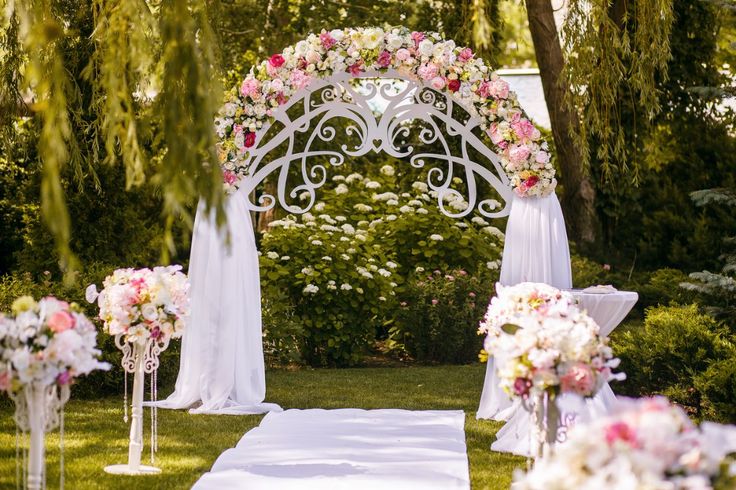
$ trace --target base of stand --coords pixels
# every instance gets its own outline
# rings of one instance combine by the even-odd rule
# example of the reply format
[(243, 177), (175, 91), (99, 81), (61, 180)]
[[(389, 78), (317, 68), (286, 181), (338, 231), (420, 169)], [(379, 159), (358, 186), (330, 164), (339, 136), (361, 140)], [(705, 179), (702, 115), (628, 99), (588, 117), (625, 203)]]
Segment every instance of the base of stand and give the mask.
[(133, 470), (126, 464), (120, 464), (116, 465), (111, 465), (104, 468), (105, 473), (120, 475), (152, 475), (161, 473), (161, 469), (152, 466), (140, 465), (137, 470)]

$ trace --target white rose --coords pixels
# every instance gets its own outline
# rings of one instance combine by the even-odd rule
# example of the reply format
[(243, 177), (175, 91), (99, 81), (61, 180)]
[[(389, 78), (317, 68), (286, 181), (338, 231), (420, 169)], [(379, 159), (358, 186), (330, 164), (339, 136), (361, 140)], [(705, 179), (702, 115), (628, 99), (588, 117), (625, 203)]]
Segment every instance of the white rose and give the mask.
[(403, 40), (401, 36), (391, 33), (386, 36), (387, 44), (390, 49), (394, 51), (400, 48), (403, 44)]
[(419, 53), (424, 56), (428, 56), (432, 55), (434, 49), (434, 45), (432, 41), (428, 39), (423, 39), (425, 40), (421, 41), (418, 47)]

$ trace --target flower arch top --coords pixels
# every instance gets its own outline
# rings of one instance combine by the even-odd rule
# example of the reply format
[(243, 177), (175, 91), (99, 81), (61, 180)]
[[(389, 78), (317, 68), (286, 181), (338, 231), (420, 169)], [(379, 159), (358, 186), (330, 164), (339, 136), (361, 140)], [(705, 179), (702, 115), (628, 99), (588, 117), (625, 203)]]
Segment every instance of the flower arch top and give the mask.
[(525, 115), (509, 86), (468, 48), (459, 47), (451, 40), (443, 40), (438, 33), (412, 32), (405, 28), (395, 28), (385, 31), (379, 28), (347, 28), (314, 34), (253, 67), (240, 86), (230, 91), (215, 123), (219, 138), (218, 149), (226, 190), (231, 193), (248, 174), (248, 154), (282, 105), (286, 104), (293, 96), (316, 81), (327, 79), (336, 74), (347, 74), (359, 78), (361, 74), (394, 72), (444, 94), (458, 103), (480, 122), (479, 126), (488, 137), (516, 194), (522, 197), (541, 197), (552, 193), (556, 185), (555, 170), (551, 163), (548, 148), (539, 131)]

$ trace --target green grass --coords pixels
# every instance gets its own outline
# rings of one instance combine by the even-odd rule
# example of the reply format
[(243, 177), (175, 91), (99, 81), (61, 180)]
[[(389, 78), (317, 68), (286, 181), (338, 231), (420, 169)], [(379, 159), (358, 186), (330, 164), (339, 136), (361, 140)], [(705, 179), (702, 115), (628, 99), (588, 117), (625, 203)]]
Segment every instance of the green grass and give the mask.
[[(501, 423), (475, 420), (486, 365), (427, 367), (334, 369), (286, 371), (270, 371), (267, 375), (268, 401), (277, 403), (286, 408), (346, 408), (461, 409), (466, 412), (466, 439), (470, 464), (472, 487), (476, 489), (509, 489), (513, 468), (526, 465), (522, 458), (491, 452), (489, 447)], [(66, 489), (159, 489), (188, 488), (210, 467), (221, 452), (235, 445), (245, 432), (258, 424), (262, 416), (225, 416), (190, 415), (184, 411), (159, 410), (159, 450), (155, 464), (164, 470), (161, 475), (145, 477), (114, 477), (103, 472), (103, 466), (126, 462), (128, 429), (122, 420), (122, 396), (93, 400), (73, 400), (66, 406), (65, 459)], [(10, 404), (4, 403), (0, 409), (0, 488), (15, 488), (15, 431)], [(58, 487), (59, 468), (58, 431), (47, 434), (47, 468), (49, 489)], [(146, 412), (144, 463), (148, 462), (149, 421)]]

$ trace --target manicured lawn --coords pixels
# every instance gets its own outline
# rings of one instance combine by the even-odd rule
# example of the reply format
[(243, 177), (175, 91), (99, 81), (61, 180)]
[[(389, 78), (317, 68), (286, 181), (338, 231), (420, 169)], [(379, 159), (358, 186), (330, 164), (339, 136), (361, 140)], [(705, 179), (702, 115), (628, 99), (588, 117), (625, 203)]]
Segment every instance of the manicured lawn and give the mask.
[[(525, 462), (522, 458), (491, 452), (489, 447), (501, 423), (475, 420), (486, 365), (458, 366), (275, 371), (268, 372), (268, 401), (277, 403), (286, 408), (346, 408), (463, 409), (466, 413), (466, 440), (470, 462), (473, 489), (509, 489), (513, 467), (524, 467)], [(91, 400), (73, 400), (67, 405), (65, 442), (66, 489), (159, 489), (188, 488), (207, 470), (222, 451), (235, 445), (245, 432), (259, 423), (261, 416), (220, 416), (190, 415), (184, 411), (159, 410), (159, 448), (156, 464), (164, 470), (161, 475), (149, 477), (112, 477), (101, 470), (106, 465), (126, 462), (128, 430), (122, 420), (122, 396)], [(0, 488), (15, 488), (15, 429), (12, 420), (12, 409), (4, 400), (0, 409)], [(47, 435), (47, 468), (49, 489), (58, 487), (58, 432)], [(144, 463), (148, 463), (149, 420), (146, 412)]]

